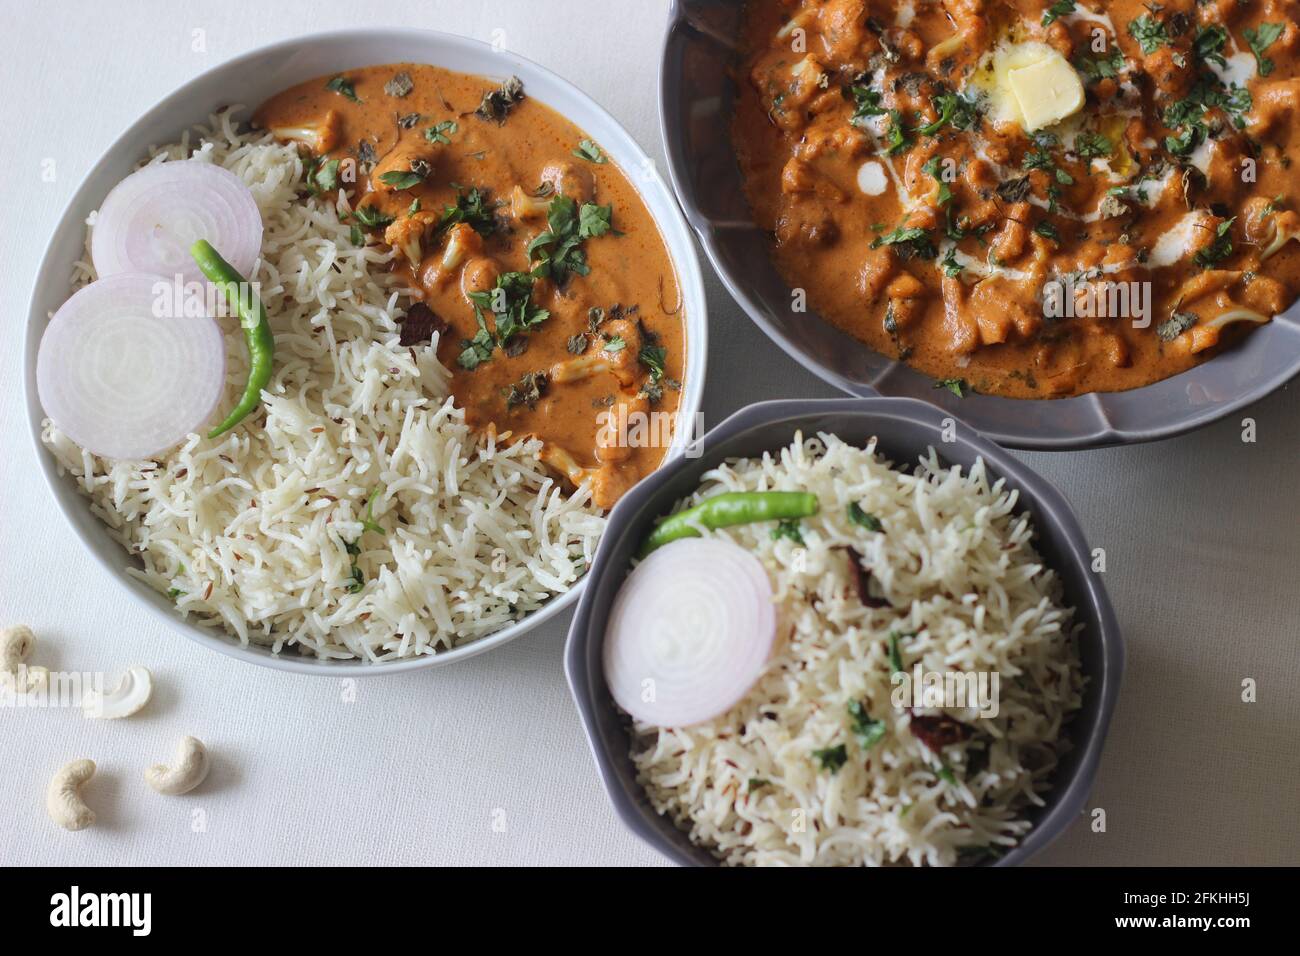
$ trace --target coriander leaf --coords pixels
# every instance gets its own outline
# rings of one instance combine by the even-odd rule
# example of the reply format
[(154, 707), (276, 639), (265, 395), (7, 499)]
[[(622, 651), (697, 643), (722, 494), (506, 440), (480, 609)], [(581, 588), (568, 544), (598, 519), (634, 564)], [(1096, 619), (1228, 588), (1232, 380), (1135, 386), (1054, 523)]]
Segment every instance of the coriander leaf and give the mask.
[(578, 148), (573, 151), (573, 155), (580, 158), (596, 164), (605, 164), (607, 159), (598, 144), (589, 139), (583, 139), (579, 144)]
[(1043, 14), (1041, 21), (1041, 25), (1045, 27), (1048, 26), (1058, 18), (1074, 12), (1076, 8), (1075, 0), (1059, 0), (1051, 5)]
[(884, 721), (873, 720), (862, 703), (855, 700), (848, 703), (848, 711), (852, 722), (851, 727), (853, 733), (857, 735), (860, 747), (864, 750), (870, 749), (884, 737), (886, 732), (886, 725)]
[(847, 516), (852, 523), (873, 532), (879, 532), (883, 530), (883, 526), (878, 517), (871, 513), (865, 512), (857, 502), (851, 502), (847, 509)]
[(880, 106), (882, 95), (879, 91), (874, 90), (864, 83), (859, 82), (850, 86), (845, 93), (855, 101), (855, 109), (850, 121), (852, 125), (862, 127), (866, 125), (865, 120), (872, 117), (883, 115), (888, 111)]
[(893, 247), (897, 255), (904, 260), (912, 258), (931, 259), (937, 257), (937, 250), (926, 230), (916, 227), (898, 227), (890, 233), (879, 236), (869, 246), (873, 249), (885, 246)]
[(332, 78), (325, 84), (325, 88), (334, 92), (356, 103), (362, 102), (356, 95), (354, 86), (351, 80), (342, 75), (339, 75)]
[(407, 171), (391, 170), (380, 175), (379, 179), (396, 190), (402, 190), (409, 189), (423, 182), (426, 175), (416, 169), (412, 169)]
[(965, 380), (961, 378), (949, 378), (938, 380), (933, 387), (937, 389), (942, 388), (946, 389), (951, 392), (959, 398), (964, 397), (969, 388)]
[(1128, 33), (1138, 42), (1143, 55), (1149, 55), (1161, 46), (1170, 44), (1170, 38), (1164, 23), (1147, 14), (1129, 22), (1127, 27)]
[(1193, 258), (1194, 262), (1203, 268), (1208, 268), (1228, 258), (1233, 254), (1234, 248), (1230, 230), (1237, 217), (1232, 217), (1219, 224), (1216, 229), (1215, 238), (1211, 244), (1199, 250)]
[(778, 540), (782, 538), (786, 538), (793, 541), (800, 546), (804, 547), (805, 543), (801, 533), (799, 520), (793, 519), (783, 519), (778, 522), (778, 526), (771, 531), (770, 536), (772, 540)]
[(1184, 332), (1196, 325), (1199, 318), (1194, 312), (1172, 312), (1171, 318), (1156, 327), (1156, 334), (1158, 339), (1163, 342), (1171, 342)]
[(1222, 54), (1228, 39), (1227, 29), (1218, 24), (1213, 24), (1201, 28), (1198, 32), (1194, 41), (1193, 49), (1196, 56), (1201, 60), (1214, 63), (1221, 67), (1226, 67), (1226, 61)]
[(336, 159), (326, 160), (313, 156), (308, 161), (304, 177), (304, 182), (310, 195), (320, 195), (337, 189), (339, 185), (339, 173), (340, 161)]
[(459, 131), (458, 122), (448, 119), (425, 129), (424, 136), (426, 140), (448, 145), (451, 141), (449, 137)]
[(403, 71), (395, 74), (384, 86), (384, 93), (389, 96), (397, 98), (402, 98), (408, 95), (414, 88), (414, 84), (408, 72)]
[(1258, 62), (1259, 75), (1263, 77), (1271, 74), (1275, 65), (1271, 59), (1263, 55), (1263, 51), (1278, 39), (1285, 29), (1285, 23), (1261, 23), (1257, 29), (1248, 28), (1242, 32)]
[(492, 235), (496, 230), (495, 205), (489, 201), (487, 191), (475, 187), (465, 191), (458, 191), (456, 203), (446, 206), (437, 226), (439, 232), (459, 223), (466, 223), (482, 236), (486, 237)]
[(393, 222), (393, 218), (385, 214), (375, 206), (363, 205), (354, 210), (353, 215), (356, 221), (367, 228), (375, 229), (385, 227)]
[(832, 773), (836, 773), (847, 761), (847, 749), (845, 745), (841, 744), (836, 746), (812, 751), (812, 756), (816, 759), (822, 770), (828, 770)]
[(1113, 146), (1110, 140), (1103, 134), (1094, 132), (1083, 132), (1075, 139), (1075, 152), (1082, 158), (1087, 159), (1112, 155)]
[(475, 113), (482, 119), (493, 121), (499, 125), (503, 124), (514, 107), (525, 98), (522, 80), (512, 75), (499, 89), (486, 93)]
[(651, 377), (655, 382), (661, 379), (664, 373), (664, 363), (666, 359), (667, 349), (661, 346), (644, 345), (640, 350), (638, 357), (640, 362), (649, 369)]
[(888, 144), (887, 154), (893, 156), (905, 151), (910, 147), (911, 143), (906, 130), (903, 125), (900, 112), (895, 109), (889, 111), (890, 123), (886, 132), (886, 137)]
[(888, 637), (888, 647), (890, 664), (892, 673), (899, 673), (905, 671), (899, 647), (899, 643), (900, 633), (891, 631)]

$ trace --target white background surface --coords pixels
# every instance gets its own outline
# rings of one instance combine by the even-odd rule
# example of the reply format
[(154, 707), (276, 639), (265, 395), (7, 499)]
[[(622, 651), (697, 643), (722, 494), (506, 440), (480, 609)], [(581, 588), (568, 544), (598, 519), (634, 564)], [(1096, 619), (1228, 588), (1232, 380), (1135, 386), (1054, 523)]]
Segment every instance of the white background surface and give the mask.
[[(277, 673), (221, 658), (152, 621), (81, 550), (39, 477), (22, 405), (20, 329), (41, 250), (80, 178), (121, 130), (182, 81), (249, 48), (303, 33), (360, 24), (432, 28), (488, 40), (501, 29), (507, 46), (571, 79), (613, 113), (652, 156), (663, 159), (655, 105), (658, 50), (667, 6), (659, 0), (529, 0), (393, 3), (81, 2), (6, 4), (0, 47), (4, 228), (0, 230), (0, 292), (8, 347), (0, 355), (0, 623), (29, 622), (42, 638), (37, 662), (55, 669), (117, 671), (137, 662), (153, 668), (158, 690), (146, 713), (122, 722), (86, 722), (76, 710), (0, 711), (0, 862), (35, 864), (656, 864), (660, 858), (623, 831), (604, 799), (564, 682), (560, 658), (568, 617), (504, 648), (448, 669), (358, 681), (355, 701), (345, 702), (340, 682)], [(1107, 832), (1094, 834), (1083, 819), (1039, 860), (1057, 864), (1300, 863), (1300, 675), (1297, 475), (1300, 401), (1294, 385), (1244, 413), (1257, 421), (1258, 442), (1242, 444), (1240, 416), (1181, 439), (1139, 447), (1024, 456), (1072, 499), (1092, 543), (1108, 550), (1108, 586), (1128, 641), (1128, 672), (1092, 805), (1107, 810)], [(833, 394), (752, 327), (710, 274), (711, 354), (705, 412), (710, 425), (749, 400)], [(100, 823), (75, 835), (54, 828), (42, 808), (46, 780), (65, 760), (95, 758), (101, 771), (87, 791)], [(168, 756), (178, 736), (200, 735), (217, 757), (209, 782), (188, 798), (159, 798), (141, 780), (142, 768)], [(1240, 684), (1247, 676), (1258, 681), (1258, 703), (1241, 703)], [(191, 50), (194, 30), (205, 30), (206, 53)], [(44, 182), (41, 163), (53, 159), (57, 178)], [(194, 833), (196, 810), (207, 828)]]

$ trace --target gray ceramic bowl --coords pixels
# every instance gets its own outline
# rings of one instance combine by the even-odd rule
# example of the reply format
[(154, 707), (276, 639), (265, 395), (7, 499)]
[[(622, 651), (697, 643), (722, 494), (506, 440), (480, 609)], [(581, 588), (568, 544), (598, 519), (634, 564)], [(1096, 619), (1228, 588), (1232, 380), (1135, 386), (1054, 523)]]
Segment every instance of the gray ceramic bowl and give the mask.
[(1075, 747), (1062, 759), (1045, 807), (1031, 815), (1035, 825), (1019, 846), (990, 865), (1019, 865), (1054, 840), (1081, 813), (1091, 788), (1118, 693), (1124, 662), (1123, 640), (1103, 583), (1090, 571), (1090, 551), (1067, 501), (1049, 482), (962, 422), (957, 422), (957, 441), (945, 444), (940, 437), (947, 413), (916, 400), (880, 398), (767, 402), (749, 406), (724, 421), (701, 440), (700, 456), (675, 459), (628, 493), (613, 510), (571, 628), (566, 649), (566, 673), (605, 788), (620, 818), (636, 835), (677, 864), (714, 865), (717, 861), (707, 852), (690, 844), (685, 833), (654, 811), (637, 782), (630, 758), (627, 724), (614, 705), (605, 682), (602, 661), (603, 636), (608, 615), (637, 545), (659, 517), (698, 486), (701, 474), (728, 458), (756, 456), (789, 443), (797, 429), (808, 435), (823, 430), (860, 445), (876, 435), (881, 453), (898, 464), (912, 463), (932, 445), (945, 463), (969, 466), (981, 455), (990, 471), (1020, 491), (1018, 511), (1031, 513), (1036, 524), (1038, 550), (1063, 579), (1067, 601), (1075, 607), (1084, 626), (1080, 639), (1081, 662), (1089, 682), (1081, 709), (1066, 729)]
[(730, 71), (741, 6), (740, 0), (673, 0), (660, 71), (660, 117), (672, 182), (687, 217), (728, 290), (747, 313), (773, 340), (813, 373), (850, 394), (915, 397), (950, 409), (998, 443), (1018, 448), (1067, 449), (1144, 441), (1174, 436), (1209, 423), (1267, 395), (1300, 372), (1300, 303), (1245, 337), (1243, 342), (1195, 369), (1137, 390), (1054, 400), (1020, 400), (978, 395), (959, 398), (935, 387), (932, 379), (874, 351), (811, 314), (791, 313), (789, 288), (771, 264), (768, 237), (753, 224), (730, 139), (733, 87)]

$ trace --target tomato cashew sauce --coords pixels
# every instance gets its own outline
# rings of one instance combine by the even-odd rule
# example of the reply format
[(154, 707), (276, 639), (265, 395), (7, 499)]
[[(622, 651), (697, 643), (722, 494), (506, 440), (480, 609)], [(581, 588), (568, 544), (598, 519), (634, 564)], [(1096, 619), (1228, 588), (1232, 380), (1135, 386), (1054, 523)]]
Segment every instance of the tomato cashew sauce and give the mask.
[(1300, 229), (1292, 187), (1300, 93), (1295, 0), (1112, 0), (749, 0), (744, 28), (733, 136), (757, 224), (773, 234), (776, 267), (825, 319), (881, 353), (905, 361), (957, 391), (1044, 398), (1139, 387), (1187, 370), (1288, 307), (1296, 296), (1296, 237)]
[(396, 249), (395, 268), (404, 271), (416, 299), (403, 322), (403, 342), (439, 331), (439, 358), (452, 372), (451, 392), (472, 427), (495, 430), (498, 440), (541, 439), (543, 462), (574, 485), (589, 483), (596, 506), (608, 509), (631, 485), (657, 467), (671, 438), (685, 361), (683, 302), (671, 259), (657, 226), (626, 175), (576, 126), (527, 95), (517, 79), (503, 84), (426, 65), (408, 63), (367, 67), (304, 82), (273, 97), (256, 111), (253, 123), (310, 150), (307, 183), (314, 193), (349, 192), (354, 241), (381, 241)]

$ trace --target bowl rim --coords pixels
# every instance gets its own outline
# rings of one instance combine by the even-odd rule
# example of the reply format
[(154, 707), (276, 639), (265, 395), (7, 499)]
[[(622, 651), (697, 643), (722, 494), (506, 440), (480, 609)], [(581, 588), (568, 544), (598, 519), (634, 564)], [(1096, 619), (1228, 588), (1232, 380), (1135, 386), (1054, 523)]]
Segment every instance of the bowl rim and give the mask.
[[(690, 0), (670, 0), (660, 54), (658, 78), (658, 119), (672, 187), (714, 273), (748, 318), (797, 363), (828, 384), (854, 397), (895, 396), (879, 391), (874, 385), (848, 379), (817, 361), (768, 319), (767, 309), (753, 298), (727, 267), (709, 217), (702, 211), (689, 184), (683, 139), (679, 132), (683, 119), (675, 103), (681, 80), (669, 70), (677, 33), (689, 25)], [(1002, 399), (1023, 406), (1026, 417), (1040, 417), (1048, 404), (1079, 399), (1088, 406), (1101, 424), (1086, 433), (1029, 435), (996, 427), (980, 427), (980, 433), (1004, 447), (1029, 450), (1065, 451), (1150, 442), (1175, 437), (1209, 425), (1259, 401), (1300, 376), (1300, 352), (1289, 367), (1272, 377), (1256, 381), (1227, 402), (1185, 409), (1175, 420), (1156, 426), (1124, 427), (1114, 424), (1102, 404), (1101, 395), (1137, 394), (1206, 367), (1215, 359), (1175, 375), (1125, 392), (1090, 393), (1058, 399)], [(878, 380), (897, 368), (911, 370), (906, 364), (892, 360)], [(1300, 299), (1272, 321), (1291, 311), (1300, 316)], [(807, 316), (835, 329), (811, 309)], [(1300, 330), (1300, 320), (1291, 320), (1286, 324)]]
[[(1097, 619), (1098, 671), (1087, 675), (1097, 686), (1096, 708), (1085, 723), (1074, 723), (1072, 759), (1076, 760), (1070, 780), (1056, 784), (1046, 796), (1047, 806), (1031, 830), (1011, 851), (984, 866), (1020, 866), (1060, 837), (1085, 806), (1093, 786), (1122, 683), (1126, 654), (1123, 634), (1101, 577), (1088, 568), (1089, 549), (1084, 531), (1064, 494), (1049, 480), (965, 422), (956, 419), (958, 441), (982, 457), (994, 474), (1038, 500), (1033, 516), (1036, 525), (1050, 525), (1062, 535), (1067, 559), (1082, 567), (1083, 592), (1073, 596), (1092, 613), (1079, 616)], [(669, 839), (652, 827), (610, 763), (598, 714), (614, 704), (600, 698), (591, 664), (591, 644), (603, 641), (603, 633), (593, 633), (594, 603), (601, 588), (618, 589), (627, 568), (611, 566), (615, 540), (628, 531), (679, 470), (690, 467), (690, 461), (678, 458), (642, 481), (617, 504), (610, 515), (609, 534), (602, 538), (592, 570), (593, 585), (583, 591), (565, 645), (565, 673), (601, 783), (618, 817), (641, 841), (679, 865), (700, 865), (701, 860), (686, 847), (687, 836)], [(743, 407), (708, 432), (701, 441), (702, 457), (709, 460), (712, 448), (758, 428), (786, 422), (807, 432), (818, 427), (809, 422), (847, 414), (873, 420), (887, 419), (939, 429), (954, 416), (942, 409), (913, 398), (871, 397), (763, 401)]]
[[(538, 75), (573, 99), (581, 116), (540, 101), (587, 133), (597, 136), (647, 206), (675, 267), (686, 311), (686, 367), (674, 438), (659, 467), (664, 467), (692, 441), (690, 432), (701, 405), (706, 374), (708, 342), (707, 303), (700, 260), (676, 195), (656, 164), (621, 123), (575, 83), (527, 57), (465, 36), (421, 28), (357, 27), (302, 34), (254, 47), (208, 68), (171, 90), (135, 117), (86, 170), (58, 216), (48, 238), (29, 293), (24, 336), (24, 401), (34, 451), (47, 487), (75, 537), (120, 588), (161, 623), (198, 644), (230, 658), (276, 670), (325, 677), (381, 676), (447, 666), (505, 645), (570, 608), (580, 597), (591, 569), (567, 591), (556, 595), (520, 621), (466, 644), (434, 654), (386, 662), (353, 659), (336, 660), (302, 656), (287, 648), (276, 655), (263, 645), (244, 645), (222, 628), (204, 627), (163, 605), (161, 596), (125, 572), (131, 556), (116, 542), (111, 543), (124, 560), (118, 563), (89, 542), (92, 532), (107, 533), (67, 474), (60, 476), (58, 465), (41, 440), (42, 410), (36, 388), (35, 359), (47, 318), (40, 301), (53, 282), (67, 284), (73, 263), (56, 261), (61, 240), (69, 229), (84, 229), (84, 214), (99, 207), (104, 195), (91, 196), (91, 184), (102, 169), (126, 151), (143, 157), (151, 143), (142, 139), (144, 130), (157, 115), (257, 59), (307, 46), (348, 42), (415, 42), (455, 49), (495, 67), (476, 74), (490, 78), (514, 73)], [(175, 130), (177, 136), (206, 119), (200, 116)], [(646, 198), (657, 190), (662, 194), (657, 212)]]

